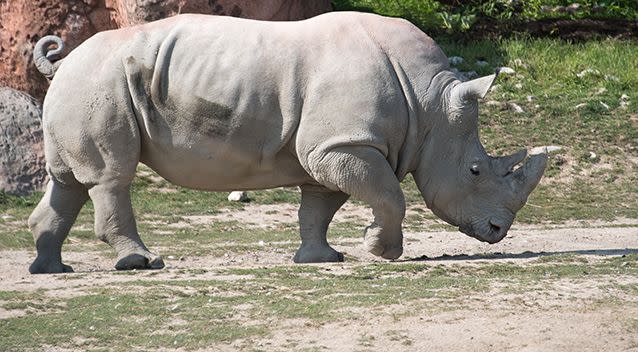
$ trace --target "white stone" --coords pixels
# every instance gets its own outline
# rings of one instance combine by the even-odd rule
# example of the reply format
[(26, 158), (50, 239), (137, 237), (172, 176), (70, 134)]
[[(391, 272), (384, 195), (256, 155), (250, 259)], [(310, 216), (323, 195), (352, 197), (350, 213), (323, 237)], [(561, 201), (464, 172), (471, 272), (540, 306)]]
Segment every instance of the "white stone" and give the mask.
[(576, 74), (578, 78), (583, 78), (590, 75), (600, 75), (600, 71), (599, 71), (595, 69), (588, 68)]
[(499, 73), (504, 74), (510, 75), (515, 74), (515, 70), (509, 67), (500, 67), (499, 72)]
[(604, 76), (605, 80), (610, 81), (619, 82), (620, 80), (617, 76), (611, 75), (606, 75)]
[(461, 72), (464, 76), (471, 80), (471, 79), (476, 78), (478, 77), (478, 73), (475, 71), (469, 71), (467, 72)]
[(458, 65), (464, 62), (464, 60), (462, 57), (458, 56), (451, 56), (453, 57), (449, 57), (448, 60), (450, 65)]
[(589, 157), (592, 161), (593, 160), (597, 158), (597, 154), (591, 151), (589, 153)]
[(509, 102), (508, 104), (508, 108), (516, 113), (524, 113), (525, 111), (517, 104), (513, 102)]
[(247, 192), (243, 191), (232, 191), (228, 196), (228, 201), (240, 202), (244, 202), (249, 200), (249, 198)]
[(601, 101), (599, 101), (600, 104), (607, 110), (611, 109), (610, 108), (609, 105), (608, 105)]
[(527, 68), (528, 66), (520, 59), (516, 59), (513, 61), (514, 65), (514, 66), (519, 67)]
[(534, 96), (530, 95), (529, 94), (526, 98), (526, 99), (528, 102), (532, 102), (535, 98)]

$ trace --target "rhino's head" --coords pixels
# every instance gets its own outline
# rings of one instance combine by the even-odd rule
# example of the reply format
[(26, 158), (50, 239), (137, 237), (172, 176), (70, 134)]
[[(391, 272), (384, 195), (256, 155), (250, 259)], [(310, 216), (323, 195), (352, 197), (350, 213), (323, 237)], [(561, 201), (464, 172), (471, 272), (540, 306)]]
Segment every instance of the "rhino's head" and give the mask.
[(545, 169), (547, 157), (543, 154), (530, 157), (521, 167), (516, 167), (526, 158), (527, 152), (522, 150), (512, 155), (501, 157), (494, 157), (487, 154), (479, 139), (478, 132), (478, 99), (485, 96), (496, 77), (496, 74), (466, 82), (460, 82), (451, 76), (435, 79), (433, 89), (428, 103), (430, 111), (435, 110), (436, 121), (426, 137), (421, 153), (419, 164), (414, 173), (415, 180), (428, 206), (436, 215), (453, 225), (458, 226), (460, 231), (479, 240), (495, 244), (505, 237), (515, 217), (516, 212), (522, 208), (531, 192), (539, 182)]

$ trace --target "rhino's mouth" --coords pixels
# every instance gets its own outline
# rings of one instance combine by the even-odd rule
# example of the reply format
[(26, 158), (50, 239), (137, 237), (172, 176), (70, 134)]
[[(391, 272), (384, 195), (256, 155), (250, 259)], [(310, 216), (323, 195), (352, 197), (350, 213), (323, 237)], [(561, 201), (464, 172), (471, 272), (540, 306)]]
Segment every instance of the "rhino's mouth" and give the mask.
[(485, 242), (492, 244), (498, 243), (507, 235), (508, 227), (503, 225), (498, 221), (491, 219), (481, 226), (476, 226), (472, 224), (462, 225), (459, 227), (459, 231), (480, 241)]

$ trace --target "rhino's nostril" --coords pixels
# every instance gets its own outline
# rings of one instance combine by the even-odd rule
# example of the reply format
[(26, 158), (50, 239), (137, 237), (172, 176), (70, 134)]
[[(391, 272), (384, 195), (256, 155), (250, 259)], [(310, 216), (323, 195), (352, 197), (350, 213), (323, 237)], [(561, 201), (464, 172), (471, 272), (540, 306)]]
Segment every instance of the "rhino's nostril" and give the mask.
[(501, 228), (502, 227), (496, 224), (491, 221), (490, 222), (490, 226), (491, 230), (495, 233), (500, 234)]

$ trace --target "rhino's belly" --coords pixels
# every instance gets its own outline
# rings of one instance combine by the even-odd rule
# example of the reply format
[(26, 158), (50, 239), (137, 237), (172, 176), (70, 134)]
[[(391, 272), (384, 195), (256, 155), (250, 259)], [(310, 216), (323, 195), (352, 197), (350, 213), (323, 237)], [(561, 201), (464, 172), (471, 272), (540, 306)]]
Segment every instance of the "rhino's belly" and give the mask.
[(273, 157), (266, 158), (258, 153), (248, 153), (237, 146), (219, 143), (211, 143), (207, 146), (201, 146), (197, 150), (175, 146), (169, 149), (151, 145), (143, 145), (143, 152), (141, 162), (153, 169), (160, 175), (175, 184), (185, 187), (202, 190), (213, 191), (247, 190), (299, 185), (313, 182), (295, 157), (286, 151), (282, 151)]

